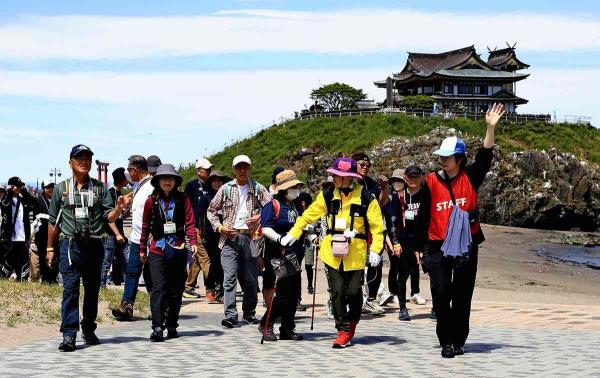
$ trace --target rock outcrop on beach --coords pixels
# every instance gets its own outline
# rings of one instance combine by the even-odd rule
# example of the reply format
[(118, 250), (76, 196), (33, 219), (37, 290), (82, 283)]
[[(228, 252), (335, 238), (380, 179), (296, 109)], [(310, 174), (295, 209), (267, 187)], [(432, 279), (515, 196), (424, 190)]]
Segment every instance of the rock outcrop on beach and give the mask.
[[(479, 192), (479, 204), (483, 223), (532, 228), (593, 231), (600, 229), (600, 167), (588, 163), (571, 154), (555, 150), (545, 151), (528, 151), (503, 153), (500, 146), (495, 145), (494, 150), (494, 161), (491, 169)], [(469, 149), (469, 156), (474, 157), (477, 148), (482, 142), (481, 138), (461, 134), (452, 129), (440, 127), (425, 135), (409, 139), (403, 138), (391, 138), (365, 152), (372, 158), (373, 168), (372, 173), (389, 175), (393, 169), (406, 167), (411, 164), (417, 164), (429, 171), (439, 170), (438, 162), (431, 154), (446, 136), (457, 135), (465, 140)], [(324, 171), (340, 153), (303, 148), (290, 153), (284, 164), (295, 169), (308, 172), (308, 186), (314, 193), (325, 178)]]

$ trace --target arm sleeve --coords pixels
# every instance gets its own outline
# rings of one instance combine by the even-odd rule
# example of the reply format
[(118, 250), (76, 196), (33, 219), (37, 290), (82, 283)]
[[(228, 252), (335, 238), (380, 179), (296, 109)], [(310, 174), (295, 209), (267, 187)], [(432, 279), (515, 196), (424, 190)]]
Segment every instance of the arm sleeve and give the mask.
[[(327, 214), (327, 209), (324, 197), (321, 191), (317, 196), (315, 201), (305, 210), (301, 216), (297, 219), (295, 224), (289, 233), (298, 241), (302, 235), (303, 231), (306, 226), (315, 222), (319, 220)], [(381, 212), (380, 217), (381, 219)]]
[(372, 238), (372, 243), (370, 247), (370, 251), (381, 253), (383, 249), (384, 237), (383, 235), (384, 231), (383, 218), (380, 207), (378, 201), (374, 200), (370, 204), (367, 211), (367, 217), (369, 224), (370, 231)]
[(51, 199), (49, 209), (49, 224), (55, 225), (57, 220), (58, 214), (60, 210), (61, 206), (61, 185), (59, 182), (56, 186)]
[(195, 225), (195, 220), (192, 205), (190, 200), (186, 196), (185, 201), (185, 228), (186, 234), (189, 239), (190, 245), (197, 245), (197, 237)]
[(227, 184), (221, 186), (210, 203), (207, 210), (207, 218), (212, 225), (214, 230), (217, 231), (222, 224), (219, 218), (218, 213), (221, 209), (224, 195), (223, 190)]
[(105, 186), (101, 182), (101, 188), (102, 196), (101, 200), (103, 212), (103, 217), (107, 222), (108, 220), (108, 216), (111, 211), (115, 208), (115, 201), (113, 201), (112, 197), (109, 190), (107, 190)]
[(391, 200), (388, 203), (385, 207), (385, 212), (386, 224), (388, 228), (389, 232), (390, 239), (393, 245), (400, 244), (398, 236), (398, 228), (399, 206), (399, 202), (396, 196), (392, 196)]
[(472, 185), (476, 192), (483, 182), (487, 173), (490, 169), (493, 158), (493, 148), (486, 149), (488, 148), (481, 147), (476, 154), (473, 162), (467, 166), (467, 175)]
[(153, 205), (152, 198), (149, 196), (144, 205), (144, 208), (142, 220), (142, 227), (140, 239), (140, 251), (146, 251), (148, 246), (148, 241), (150, 233), (152, 215), (153, 211)]

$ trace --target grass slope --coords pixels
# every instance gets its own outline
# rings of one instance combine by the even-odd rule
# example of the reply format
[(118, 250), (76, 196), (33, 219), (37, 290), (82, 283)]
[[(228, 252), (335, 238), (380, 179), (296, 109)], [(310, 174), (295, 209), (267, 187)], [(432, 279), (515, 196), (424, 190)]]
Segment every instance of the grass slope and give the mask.
[[(326, 149), (332, 151), (350, 153), (366, 149), (394, 136), (412, 137), (423, 135), (440, 126), (454, 128), (468, 134), (483, 137), (485, 132), (485, 122), (464, 119), (421, 118), (401, 114), (391, 115), (376, 114), (337, 118), (321, 118), (303, 121), (297, 120), (287, 122), (262, 131), (253, 137), (239, 142), (208, 158), (218, 169), (231, 174), (231, 162), (234, 156), (241, 154), (248, 154), (253, 162), (253, 176), (264, 184), (270, 183), (270, 175), (278, 159), (285, 158), (302, 147)], [(567, 151), (596, 163), (600, 163), (600, 133), (597, 129), (581, 125), (551, 124), (529, 122), (525, 124), (506, 123), (499, 126), (496, 131), (496, 141), (501, 147), (503, 152), (510, 152), (528, 150), (547, 150), (553, 147), (563, 151)], [(186, 182), (196, 176), (194, 170), (191, 166), (182, 171)]]

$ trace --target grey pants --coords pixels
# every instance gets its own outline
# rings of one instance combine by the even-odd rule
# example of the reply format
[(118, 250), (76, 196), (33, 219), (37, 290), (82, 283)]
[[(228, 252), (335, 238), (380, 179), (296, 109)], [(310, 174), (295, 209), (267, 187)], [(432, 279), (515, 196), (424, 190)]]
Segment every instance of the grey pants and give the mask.
[(238, 314), (236, 306), (236, 286), (238, 278), (244, 294), (242, 308), (244, 316), (249, 315), (254, 315), (257, 303), (258, 273), (256, 258), (252, 257), (250, 246), (250, 237), (245, 235), (238, 235), (231, 239), (226, 241), (221, 253), (221, 259), (224, 275), (224, 280), (223, 284), (224, 292), (224, 311), (226, 319), (238, 319)]

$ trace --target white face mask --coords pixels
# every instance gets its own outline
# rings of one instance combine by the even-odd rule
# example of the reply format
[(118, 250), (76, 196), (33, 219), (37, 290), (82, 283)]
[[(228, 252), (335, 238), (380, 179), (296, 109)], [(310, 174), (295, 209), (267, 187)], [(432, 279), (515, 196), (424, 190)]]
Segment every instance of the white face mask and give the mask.
[(405, 184), (403, 183), (405, 182), (393, 182), (392, 185), (393, 189), (398, 192), (404, 189)]
[(300, 190), (298, 189), (288, 189), (286, 196), (286, 197), (289, 201), (293, 201), (294, 200), (299, 196), (300, 192)]

